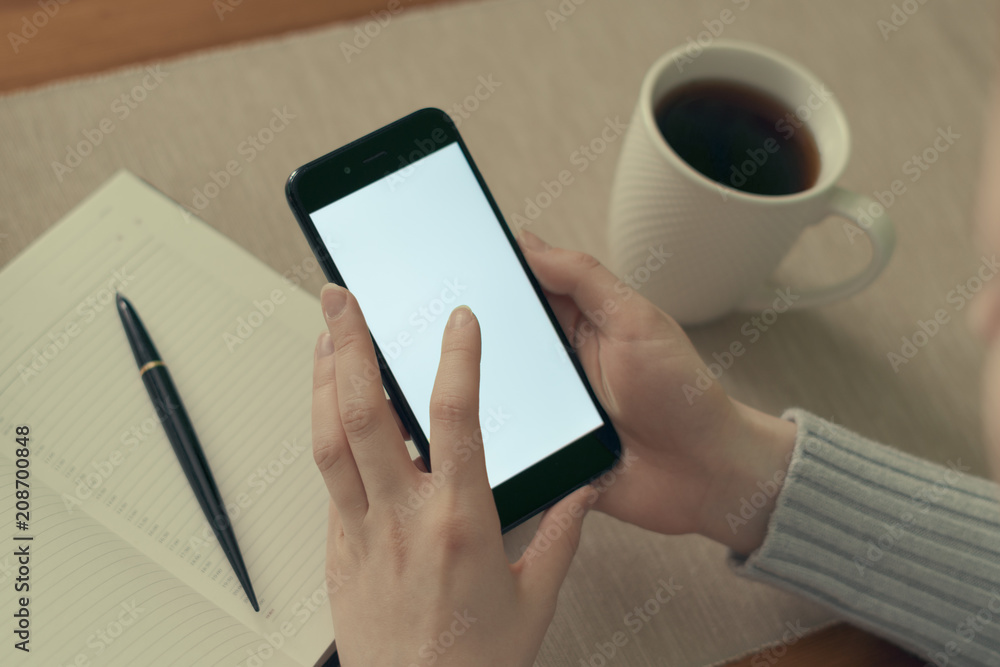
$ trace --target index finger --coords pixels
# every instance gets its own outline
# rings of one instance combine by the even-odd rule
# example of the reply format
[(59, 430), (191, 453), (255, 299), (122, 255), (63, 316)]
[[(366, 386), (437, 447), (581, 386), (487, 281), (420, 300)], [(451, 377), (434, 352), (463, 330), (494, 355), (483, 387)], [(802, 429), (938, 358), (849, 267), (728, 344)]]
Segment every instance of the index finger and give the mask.
[(430, 409), (430, 443), (432, 471), (452, 472), (456, 485), (469, 485), (489, 491), (482, 437), (479, 421), (479, 406), (481, 335), (478, 321), (468, 307), (460, 306), (453, 311), (446, 326), (442, 341), (441, 357), (431, 396)]

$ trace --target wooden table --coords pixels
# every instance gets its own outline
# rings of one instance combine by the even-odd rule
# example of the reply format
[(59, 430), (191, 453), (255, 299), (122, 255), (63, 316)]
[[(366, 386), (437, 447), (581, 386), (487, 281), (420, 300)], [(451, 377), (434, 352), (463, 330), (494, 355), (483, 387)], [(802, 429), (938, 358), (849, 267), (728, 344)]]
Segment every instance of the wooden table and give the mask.
[[(148, 62), (183, 53), (363, 16), (386, 6), (385, 0), (340, 0), (336, 3), (314, 0), (270, 4), (240, 0), (176, 0), (166, 3), (149, 0), (133, 0), (125, 8), (114, 0), (72, 0), (64, 5), (57, 0), (50, 0), (50, 17), (34, 20), (43, 26), (33, 33), (24, 23), (41, 10), (36, 0), (5, 0), (0, 6), (0, 25), (5, 35), (11, 32), (27, 36), (24, 41), (7, 38), (8, 46), (0, 49), (0, 91), (10, 91), (76, 76), (87, 75), (130, 64)], [(784, 667), (867, 667), (916, 667), (924, 662), (868, 633), (844, 624), (815, 633), (790, 649), (780, 662)], [(733, 664), (739, 667), (758, 667), (762, 662), (751, 656)], [(408, 0), (413, 4), (428, 4), (442, 0)]]

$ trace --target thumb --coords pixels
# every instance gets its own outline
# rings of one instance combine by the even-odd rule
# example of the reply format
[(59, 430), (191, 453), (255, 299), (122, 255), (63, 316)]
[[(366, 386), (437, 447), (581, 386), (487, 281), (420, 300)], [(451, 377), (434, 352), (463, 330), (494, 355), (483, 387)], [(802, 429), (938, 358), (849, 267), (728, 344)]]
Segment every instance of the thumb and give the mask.
[(546, 511), (530, 544), (515, 566), (520, 570), (521, 586), (527, 595), (541, 595), (553, 608), (560, 588), (579, 545), (584, 517), (597, 498), (597, 491), (588, 485), (571, 494)]
[[(636, 297), (637, 293), (630, 283), (618, 278), (595, 258), (585, 253), (549, 246), (525, 229), (522, 233), (522, 247), (526, 249), (525, 257), (539, 283), (548, 293), (568, 298), (595, 328), (628, 338), (630, 333), (642, 333), (642, 322), (648, 321), (651, 310), (656, 310), (648, 301)], [(670, 253), (660, 253), (666, 256)]]

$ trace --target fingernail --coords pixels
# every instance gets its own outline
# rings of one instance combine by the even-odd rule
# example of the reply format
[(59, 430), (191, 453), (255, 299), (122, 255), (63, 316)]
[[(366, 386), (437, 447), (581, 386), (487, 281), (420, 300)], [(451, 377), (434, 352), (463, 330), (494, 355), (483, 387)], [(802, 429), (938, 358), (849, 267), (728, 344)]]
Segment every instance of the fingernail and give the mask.
[(536, 252), (541, 252), (550, 249), (551, 246), (535, 234), (527, 230), (522, 230), (522, 244), (529, 249)]
[(471, 310), (468, 306), (462, 305), (453, 310), (448, 322), (448, 328), (459, 328), (471, 322), (473, 318), (473, 314)]
[(346, 305), (347, 299), (347, 293), (345, 289), (337, 285), (331, 283), (324, 286), (321, 292), (321, 301), (326, 319), (336, 319), (343, 311)]
[(325, 357), (333, 354), (334, 350), (332, 338), (328, 332), (322, 332), (317, 341), (315, 352), (317, 358)]

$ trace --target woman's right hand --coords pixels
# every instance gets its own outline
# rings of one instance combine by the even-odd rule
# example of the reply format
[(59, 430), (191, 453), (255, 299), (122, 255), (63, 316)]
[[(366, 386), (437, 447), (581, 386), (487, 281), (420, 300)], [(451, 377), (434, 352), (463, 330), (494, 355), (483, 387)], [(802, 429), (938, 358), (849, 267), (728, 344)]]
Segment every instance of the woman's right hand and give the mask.
[[(600, 494), (594, 508), (649, 530), (667, 534), (700, 533), (747, 555), (762, 543), (777, 491), (768, 481), (783, 478), (795, 440), (796, 428), (793, 423), (759, 412), (729, 398), (717, 381), (698, 384), (699, 370), (708, 378), (712, 377), (679, 324), (587, 254), (552, 247), (525, 230), (520, 241), (526, 258), (546, 294), (595, 391), (621, 438), (623, 451), (618, 474), (608, 486), (597, 484)], [(734, 522), (732, 517), (739, 517), (741, 501), (761, 491), (758, 482), (775, 491), (753, 517)]]

